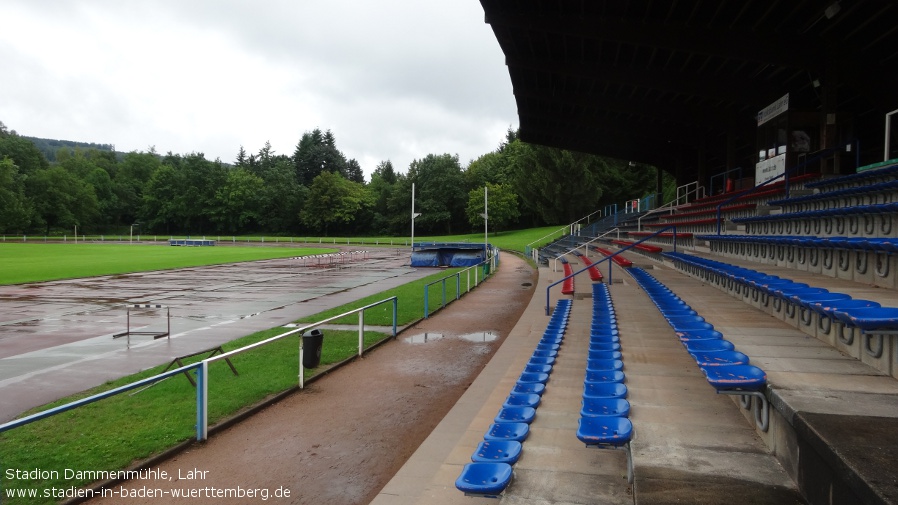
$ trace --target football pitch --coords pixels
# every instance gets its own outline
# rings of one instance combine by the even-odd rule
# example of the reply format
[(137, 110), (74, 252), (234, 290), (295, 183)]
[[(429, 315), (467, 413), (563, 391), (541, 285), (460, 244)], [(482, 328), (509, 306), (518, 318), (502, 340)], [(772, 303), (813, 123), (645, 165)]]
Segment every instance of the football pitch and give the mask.
[(166, 245), (122, 244), (70, 244), (0, 243), (0, 285), (4, 285), (150, 271), (311, 255), (337, 251), (333, 249), (301, 247), (230, 246), (200, 247), (173, 247)]

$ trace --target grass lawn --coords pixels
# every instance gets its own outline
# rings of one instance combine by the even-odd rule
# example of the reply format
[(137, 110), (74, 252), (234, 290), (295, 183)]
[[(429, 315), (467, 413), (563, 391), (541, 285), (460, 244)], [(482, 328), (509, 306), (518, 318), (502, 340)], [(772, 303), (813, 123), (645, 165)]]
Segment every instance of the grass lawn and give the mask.
[(159, 270), (228, 263), (309, 255), (335, 251), (335, 249), (278, 247), (241, 247), (237, 246), (221, 247), (175, 247), (159, 245), (24, 243), (0, 243), (0, 285), (129, 273), (133, 272)]

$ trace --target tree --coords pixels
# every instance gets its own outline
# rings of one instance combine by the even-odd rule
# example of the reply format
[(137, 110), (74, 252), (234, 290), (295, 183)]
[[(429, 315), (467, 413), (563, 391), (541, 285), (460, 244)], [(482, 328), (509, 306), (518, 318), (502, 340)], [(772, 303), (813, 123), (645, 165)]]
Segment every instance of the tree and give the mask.
[(163, 164), (158, 167), (149, 180), (142, 196), (142, 205), (140, 213), (141, 220), (145, 223), (148, 230), (156, 230), (171, 233), (173, 229), (182, 219), (181, 213), (173, 197), (182, 183), (178, 173), (171, 164)]
[(422, 214), (415, 222), (417, 230), (419, 225), (422, 231), (452, 233), (453, 227), (460, 227), (465, 224), (464, 211), (467, 200), (467, 193), (465, 189), (464, 178), (457, 155), (444, 154), (440, 155), (429, 154), (424, 159), (411, 161), (408, 177), (416, 186), (416, 211)]
[(372, 174), (370, 183), (367, 186), (373, 201), (371, 211), (370, 231), (379, 235), (388, 235), (395, 231), (399, 229), (394, 229), (390, 215), (389, 201), (397, 178), (390, 161), (381, 162)]
[(246, 152), (242, 144), (238, 152), (237, 157), (235, 161), (235, 166), (246, 168), (248, 165)]
[(352, 181), (357, 183), (364, 184), (364, 174), (361, 167), (358, 162), (354, 158), (347, 161), (346, 170), (348, 180)]
[(366, 188), (360, 184), (345, 179), (339, 174), (325, 171), (317, 176), (310, 187), (308, 200), (301, 213), (301, 220), (308, 226), (317, 230), (323, 230), (326, 237), (331, 225), (352, 222), (360, 212), (370, 206), (371, 198)]
[[(487, 199), (488, 229), (495, 233), (504, 228), (517, 219), (520, 214), (518, 207), (517, 196), (509, 185), (488, 183), (487, 188)], [(484, 205), (485, 201), (483, 188), (470, 190), (466, 212), (469, 222), (475, 228), (483, 224)]]
[(544, 223), (550, 224), (569, 223), (588, 214), (597, 208), (603, 193), (597, 173), (597, 167), (603, 162), (600, 158), (587, 154), (525, 143), (518, 139), (507, 146), (506, 151), (513, 163), (514, 177), (514, 188), (524, 204)]
[(125, 225), (129, 225), (135, 222), (141, 213), (144, 191), (148, 187), (150, 180), (154, 173), (161, 165), (161, 161), (154, 149), (150, 148), (147, 152), (140, 152), (134, 151), (127, 153), (119, 164), (113, 181), (118, 207), (115, 211), (113, 222)]
[[(10, 158), (3, 156), (0, 160), (0, 232), (7, 233), (13, 233), (24, 232), (29, 226), (31, 222), (32, 207), (30, 201), (25, 197), (24, 185), (17, 168)], [(0, 122), (0, 127), (4, 126)]]
[(74, 176), (62, 167), (57, 165), (48, 169), (39, 171), (26, 181), (29, 191), (33, 195), (36, 214), (48, 235), (52, 229), (71, 229), (76, 226), (83, 228), (93, 225), (99, 214), (97, 198), (92, 186)]
[(244, 167), (236, 167), (228, 171), (224, 184), (216, 188), (212, 206), (210, 219), (220, 231), (228, 233), (236, 233), (242, 231), (248, 226), (257, 222), (260, 217), (261, 198), (263, 194), (264, 182), (261, 177), (251, 173)]
[(317, 128), (310, 132), (304, 133), (298, 144), (294, 153), (294, 161), (297, 179), (300, 184), (309, 186), (317, 175), (325, 171), (337, 173), (345, 177), (347, 172), (347, 162), (344, 156), (336, 147), (335, 137), (330, 130), (324, 133)]

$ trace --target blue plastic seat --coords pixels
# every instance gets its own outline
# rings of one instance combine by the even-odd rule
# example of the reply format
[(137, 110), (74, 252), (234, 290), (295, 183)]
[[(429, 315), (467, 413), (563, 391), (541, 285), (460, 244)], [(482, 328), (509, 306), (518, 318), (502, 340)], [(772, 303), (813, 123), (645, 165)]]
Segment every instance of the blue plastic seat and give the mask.
[(583, 417), (613, 416), (628, 417), (630, 410), (630, 405), (628, 401), (620, 398), (584, 398), (582, 402), (581, 415)]
[(472, 462), (491, 462), (506, 463), (512, 466), (519, 459), (522, 449), (522, 443), (512, 440), (486, 440), (479, 443), (471, 457)]
[(545, 391), (545, 385), (541, 383), (517, 383), (512, 389), (512, 394), (535, 394), (542, 395)]
[(714, 328), (712, 324), (705, 322), (678, 322), (676, 323), (672, 323), (670, 324), (673, 329), (678, 332), (684, 331), (697, 330), (713, 330)]
[(524, 373), (549, 374), (552, 372), (552, 365), (542, 364), (527, 364), (524, 369)]
[(538, 345), (556, 345), (560, 346), (563, 342), (563, 335), (559, 335), (555, 336), (543, 336), (540, 340)]
[(756, 391), (762, 388), (766, 385), (766, 373), (761, 369), (755, 366), (749, 365), (729, 365), (725, 366), (718, 366), (700, 367), (710, 385), (719, 391)]
[(528, 365), (546, 365), (550, 366), (555, 364), (556, 358), (552, 357), (540, 357), (531, 357), (529, 361), (528, 360)]
[(734, 365), (747, 365), (750, 361), (747, 355), (737, 351), (699, 351), (691, 353), (699, 367), (711, 366)]
[(589, 351), (618, 351), (622, 348), (619, 342), (606, 342), (598, 341), (596, 342), (589, 342)]
[(518, 384), (525, 383), (540, 383), (545, 384), (549, 378), (549, 374), (545, 373), (533, 373), (523, 372), (517, 381)]
[(708, 339), (704, 340), (692, 340), (683, 342), (688, 352), (693, 353), (697, 352), (718, 351), (731, 351), (735, 349), (735, 346), (729, 341), (722, 339)]
[(556, 351), (560, 348), (560, 344), (554, 343), (542, 343), (541, 341), (536, 345), (536, 350), (549, 351)]
[(607, 344), (620, 344), (620, 335), (591, 335), (589, 338), (589, 345), (600, 343)]
[(526, 423), (493, 423), (488, 429), (484, 436), (484, 440), (512, 440), (520, 442), (524, 441), (529, 434), (530, 426)]
[(542, 350), (538, 349), (533, 352), (532, 356), (535, 357), (552, 357), (552, 358), (556, 357), (558, 353), (557, 350)]
[(623, 370), (623, 362), (618, 359), (588, 359), (586, 369), (588, 371), (606, 371)]
[(621, 383), (625, 381), (625, 374), (621, 371), (587, 371), (585, 377), (584, 382), (614, 382)]
[(503, 404), (503, 408), (514, 407), (529, 407), (534, 408), (538, 407), (541, 401), (541, 395), (533, 393), (525, 394), (512, 393), (508, 396)]
[(576, 435), (578, 439), (589, 447), (607, 448), (625, 450), (627, 457), (627, 481), (633, 483), (633, 462), (630, 447), (630, 441), (632, 437), (633, 429), (632, 423), (625, 417), (604, 416), (602, 417), (581, 417), (579, 426)]
[(666, 318), (670, 325), (674, 326), (681, 323), (696, 323), (703, 322), (706, 320), (704, 318), (698, 315), (673, 315)]
[(605, 360), (622, 360), (622, 355), (621, 351), (589, 350), (588, 352), (587, 359), (590, 360), (600, 359)]
[(478, 462), (466, 464), (455, 483), (456, 488), (468, 495), (491, 497), (498, 497), (510, 483), (512, 476), (512, 466), (506, 463), (492, 463)]
[(898, 329), (898, 308), (886, 307), (881, 307), (877, 308), (845, 308), (834, 312), (837, 318), (849, 325), (857, 327), (866, 332), (885, 331), (892, 331)]
[(716, 330), (689, 330), (687, 331), (683, 331), (677, 332), (678, 338), (683, 342), (697, 340), (709, 340), (722, 339), (723, 337), (722, 333)]
[(534, 419), (537, 411), (531, 407), (505, 407), (500, 409), (494, 420), (495, 423), (525, 423), (530, 424)]
[(625, 399), (628, 394), (628, 390), (625, 385), (617, 382), (585, 382), (584, 387), (583, 398), (618, 398)]
[(810, 305), (812, 309), (831, 318), (836, 318), (835, 312), (841, 311), (845, 309), (860, 308), (877, 308), (882, 307), (880, 303), (874, 301), (858, 299), (849, 299), (845, 300), (817, 302)]

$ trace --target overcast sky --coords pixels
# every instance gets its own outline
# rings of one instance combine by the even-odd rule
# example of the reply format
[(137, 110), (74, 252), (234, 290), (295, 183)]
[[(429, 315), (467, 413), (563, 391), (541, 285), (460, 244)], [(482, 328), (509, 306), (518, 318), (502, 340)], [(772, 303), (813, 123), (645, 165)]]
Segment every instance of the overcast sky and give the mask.
[(0, 22), (0, 120), (21, 135), (110, 144), (120, 151), (145, 151), (152, 145), (159, 153), (203, 152), (207, 158), (233, 162), (241, 144), (248, 152), (257, 152), (268, 139), (276, 153), (291, 155), (303, 133), (317, 127), (334, 132), (339, 150), (360, 162), (367, 178), (379, 162), (390, 159), (398, 172), (406, 172), (410, 161), (432, 154), (458, 154), (463, 165), (498, 146), (509, 127), (518, 128), (518, 118), (504, 57), (478, 0), (4, 0)]

